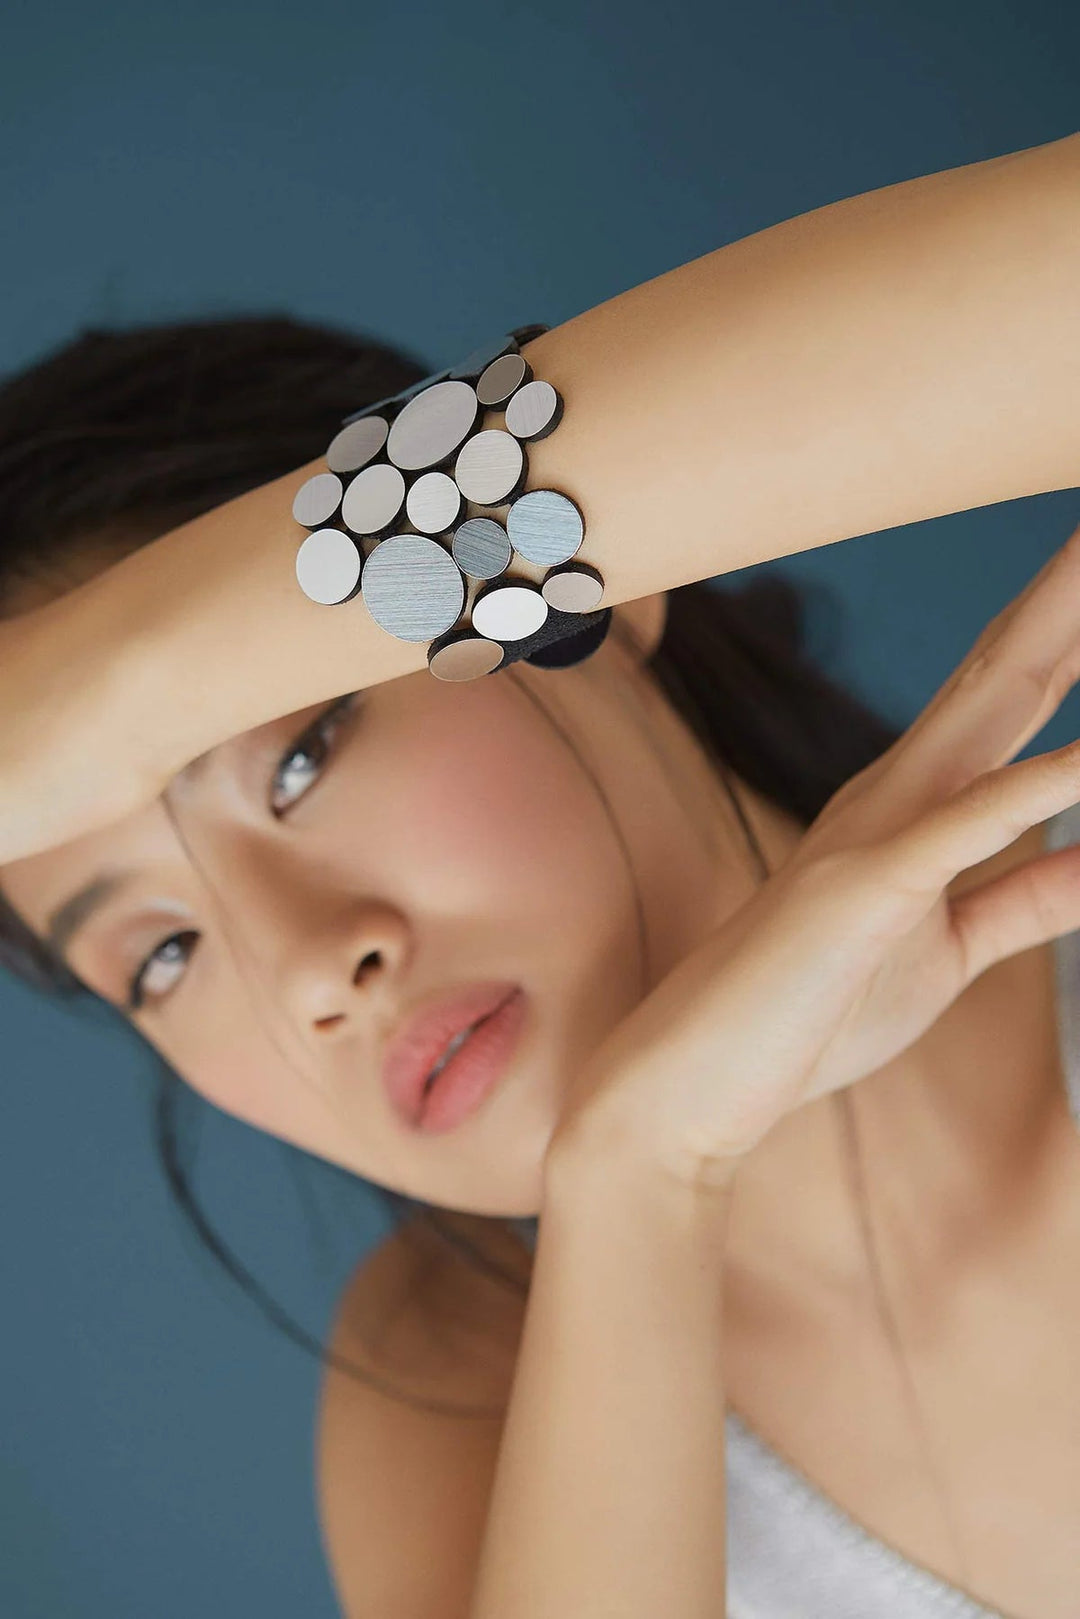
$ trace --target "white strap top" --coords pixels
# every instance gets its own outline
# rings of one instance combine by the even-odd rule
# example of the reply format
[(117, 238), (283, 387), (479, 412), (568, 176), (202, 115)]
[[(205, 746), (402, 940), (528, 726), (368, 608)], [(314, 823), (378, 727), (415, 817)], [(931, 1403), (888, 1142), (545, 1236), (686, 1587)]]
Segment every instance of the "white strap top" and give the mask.
[[(1014, 1619), (1002, 1610), (989, 1608), (874, 1536), (775, 1450), (729, 1406), (725, 1421), (727, 1477), (727, 1612), (730, 1619)], [(1054, 940), (1059, 1038), (1070, 1107), (1080, 1130), (1080, 930)], [(1044, 845), (1049, 851), (1080, 841), (1079, 804), (1044, 822)], [(528, 1218), (514, 1222), (527, 1243), (534, 1248), (538, 1221)]]

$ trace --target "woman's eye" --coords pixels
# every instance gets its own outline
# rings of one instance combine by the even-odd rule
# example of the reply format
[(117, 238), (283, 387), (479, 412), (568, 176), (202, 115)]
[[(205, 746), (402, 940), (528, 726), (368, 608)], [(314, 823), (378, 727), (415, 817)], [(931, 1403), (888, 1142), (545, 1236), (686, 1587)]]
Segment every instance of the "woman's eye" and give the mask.
[[(319, 777), (344, 721), (362, 693), (351, 691), (325, 709), (316, 721), (300, 734), (279, 760), (270, 784), (270, 811), (278, 816), (302, 797)], [(180, 980), (191, 952), (188, 942), (200, 936), (189, 927), (184, 933), (173, 933), (154, 947), (141, 964), (128, 985), (127, 1012), (137, 1012), (150, 1001), (160, 1001)]]
[[(186, 961), (186, 954), (178, 957), (176, 947), (186, 940), (196, 940), (200, 936), (196, 930), (186, 930), (163, 939), (144, 960), (129, 983), (126, 1004), (127, 1011), (133, 1013), (143, 1008), (147, 1000), (157, 1001), (171, 989), (175, 980), (169, 977), (168, 969)], [(147, 993), (148, 981), (160, 962), (166, 970), (161, 976), (165, 979), (164, 986)]]
[(333, 742), (347, 713), (351, 710), (360, 694), (355, 692), (339, 699), (296, 739), (277, 765), (271, 781), (270, 808), (274, 815), (281, 816), (313, 783), (330, 754)]

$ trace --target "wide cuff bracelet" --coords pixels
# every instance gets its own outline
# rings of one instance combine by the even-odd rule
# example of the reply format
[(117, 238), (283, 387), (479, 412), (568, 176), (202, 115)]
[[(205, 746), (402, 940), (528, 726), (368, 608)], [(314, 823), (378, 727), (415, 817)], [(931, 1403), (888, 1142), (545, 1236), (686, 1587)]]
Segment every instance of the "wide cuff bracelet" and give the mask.
[[(519, 347), (550, 328), (523, 326), (469, 354), (464, 361), (348, 416), (326, 450), (327, 470), (308, 479), (294, 496), (293, 517), (308, 532), (296, 556), (296, 577), (306, 596), (320, 604), (341, 604), (359, 593), (374, 621), (400, 640), (428, 642), (427, 667), (440, 680), (470, 680), (521, 659), (540, 667), (567, 667), (593, 654), (607, 635), (612, 609), (600, 606), (605, 584), (598, 570), (576, 558), (585, 533), (582, 511), (568, 496), (551, 489), (527, 490), (527, 444), (550, 435), (563, 416), (563, 399), (550, 383), (535, 378)], [(514, 553), (546, 571), (540, 583), (513, 571)], [(482, 429), (483, 412), (502, 411), (503, 426)]]

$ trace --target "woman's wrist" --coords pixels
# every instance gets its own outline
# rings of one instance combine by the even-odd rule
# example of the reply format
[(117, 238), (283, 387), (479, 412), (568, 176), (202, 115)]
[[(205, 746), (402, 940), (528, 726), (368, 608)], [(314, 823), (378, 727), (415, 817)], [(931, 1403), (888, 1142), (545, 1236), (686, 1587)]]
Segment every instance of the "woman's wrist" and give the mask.
[(716, 1167), (709, 1177), (679, 1175), (672, 1166), (663, 1164), (634, 1142), (591, 1127), (579, 1117), (570, 1129), (555, 1133), (544, 1162), (544, 1207), (568, 1207), (576, 1211), (591, 1209), (597, 1216), (609, 1210), (618, 1218), (629, 1208), (692, 1231), (702, 1222), (723, 1232), (729, 1214), (739, 1160)]

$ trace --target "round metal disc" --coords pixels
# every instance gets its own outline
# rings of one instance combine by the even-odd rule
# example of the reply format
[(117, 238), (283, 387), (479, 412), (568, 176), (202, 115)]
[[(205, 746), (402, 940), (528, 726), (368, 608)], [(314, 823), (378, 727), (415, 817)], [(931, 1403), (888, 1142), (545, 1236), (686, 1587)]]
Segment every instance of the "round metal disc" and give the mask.
[(359, 584), (363, 560), (355, 541), (341, 530), (327, 528), (317, 530), (308, 535), (300, 546), (296, 559), (296, 575), (301, 588), (310, 600), (323, 604), (337, 604), (345, 601), (355, 594)]
[(427, 534), (441, 534), (449, 530), (459, 518), (462, 505), (461, 493), (453, 478), (440, 470), (422, 474), (409, 488), (406, 500), (406, 510), (409, 519), (416, 528)]
[(547, 575), (542, 584), (541, 591), (549, 605), (565, 612), (576, 613), (591, 612), (597, 608), (603, 595), (604, 581), (596, 570), (577, 565), (560, 569)]
[(348, 528), (359, 534), (374, 534), (390, 525), (398, 515), (404, 502), (406, 489), (404, 476), (398, 468), (381, 461), (364, 469), (349, 483), (344, 496), (341, 515)]
[(476, 383), (476, 393), (481, 404), (488, 407), (500, 407), (524, 383), (531, 369), (525, 359), (518, 353), (512, 352), (497, 359), (487, 366)]
[(530, 583), (516, 581), (492, 586), (474, 601), (471, 616), (472, 627), (486, 638), (502, 641), (512, 641), (533, 634), (547, 618), (548, 605), (539, 591)]
[(448, 380), (436, 383), (420, 392), (405, 405), (391, 426), (386, 445), (387, 456), (395, 465), (405, 470), (419, 470), (435, 466), (448, 459), (468, 435), (475, 424), (480, 407), (473, 387), (466, 381)]
[(510, 563), (512, 548), (504, 526), (494, 518), (476, 517), (467, 520), (458, 527), (453, 537), (452, 548), (454, 559), (466, 574), (478, 579), (492, 579), (503, 573)]
[(491, 672), (503, 662), (504, 650), (498, 643), (469, 632), (429, 649), (428, 664), (429, 671), (438, 678), (451, 681), (470, 680)]
[(383, 416), (373, 415), (364, 417), (348, 426), (342, 428), (332, 440), (326, 451), (326, 462), (332, 472), (343, 473), (355, 471), (364, 466), (378, 454), (385, 444), (389, 429), (389, 422)]
[(512, 545), (527, 560), (542, 566), (553, 566), (568, 561), (580, 547), (584, 534), (584, 522), (579, 508), (566, 496), (554, 490), (540, 489), (522, 494), (509, 508), (506, 525)]
[(304, 527), (315, 529), (328, 522), (335, 515), (341, 502), (343, 490), (342, 480), (331, 471), (313, 475), (299, 489), (294, 498), (292, 509), (294, 519)]
[(454, 479), (467, 499), (481, 505), (498, 505), (507, 499), (520, 482), (524, 465), (524, 451), (516, 438), (501, 429), (489, 429), (477, 433), (464, 444), (454, 465)]
[(376, 545), (364, 562), (361, 585), (363, 599), (373, 618), (388, 632), (406, 641), (427, 641), (448, 631), (460, 616), (465, 598), (465, 580), (451, 555), (440, 543), (423, 535), (402, 534), (391, 536)]
[(448, 374), (453, 378), (474, 379), (494, 360), (514, 347), (515, 340), (512, 334), (506, 334), (476, 348), (458, 365), (452, 368)]
[(562, 415), (562, 400), (555, 388), (547, 381), (535, 378), (519, 389), (508, 402), (505, 413), (505, 428), (516, 437), (525, 440), (541, 439), (554, 429)]

